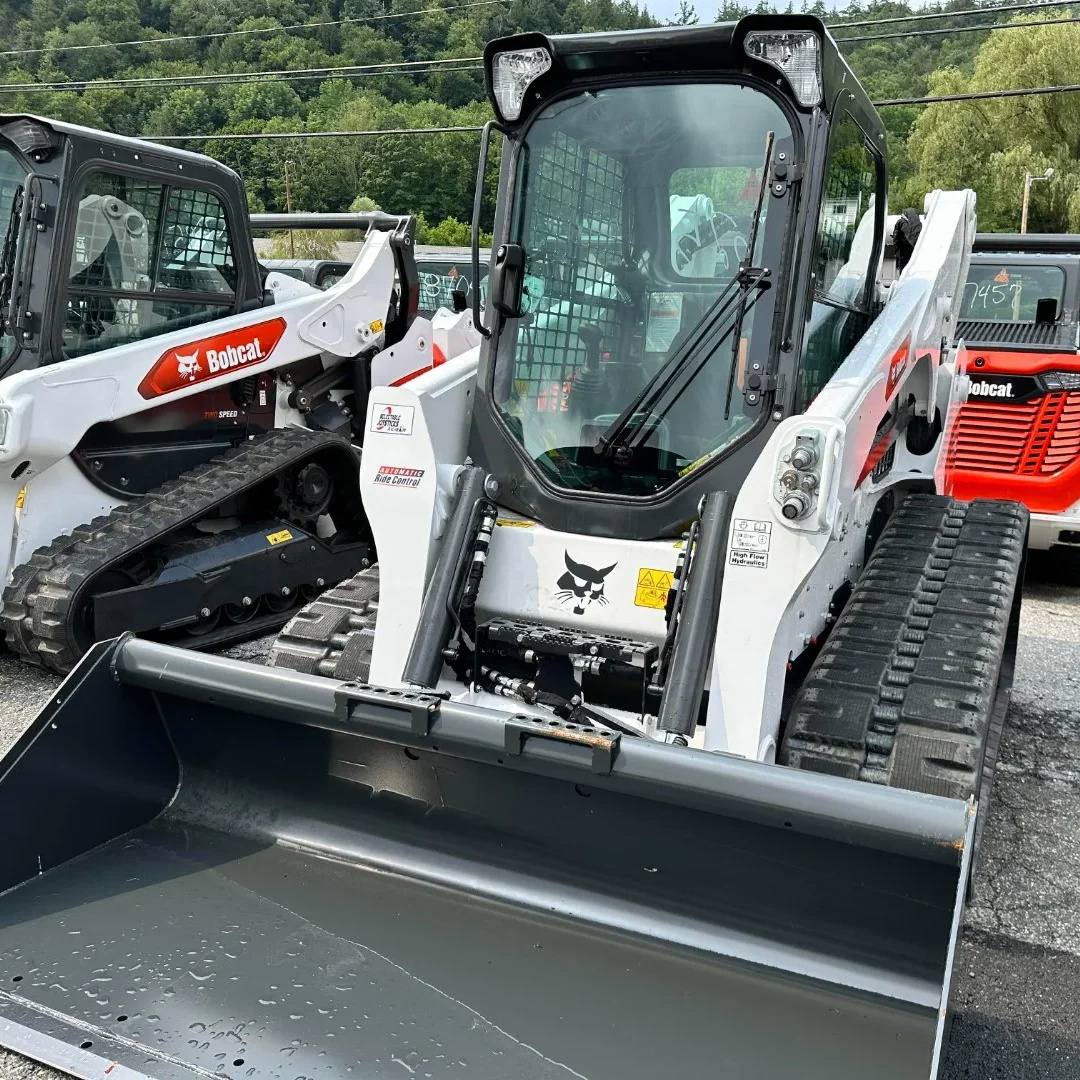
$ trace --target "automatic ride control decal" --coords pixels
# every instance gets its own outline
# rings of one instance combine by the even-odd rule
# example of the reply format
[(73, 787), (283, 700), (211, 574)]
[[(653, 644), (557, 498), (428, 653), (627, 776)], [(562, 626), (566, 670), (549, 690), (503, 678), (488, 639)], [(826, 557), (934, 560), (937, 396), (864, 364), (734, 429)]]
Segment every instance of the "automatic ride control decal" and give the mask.
[(412, 468), (382, 465), (379, 468), (374, 478), (374, 483), (385, 486), (409, 488), (413, 489), (418, 488), (425, 470)]
[(159, 358), (138, 387), (140, 395), (146, 400), (224, 376), (231, 372), (267, 360), (287, 329), (285, 320), (280, 317), (201, 339), (167, 351)]

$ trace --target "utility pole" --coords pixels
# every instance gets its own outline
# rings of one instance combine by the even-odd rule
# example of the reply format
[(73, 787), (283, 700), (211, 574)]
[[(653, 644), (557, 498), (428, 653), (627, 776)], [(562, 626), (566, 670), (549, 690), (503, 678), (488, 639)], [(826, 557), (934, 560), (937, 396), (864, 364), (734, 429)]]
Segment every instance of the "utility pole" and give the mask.
[(1034, 176), (1029, 170), (1025, 170), (1024, 190), (1023, 194), (1021, 228), (1020, 229), (1021, 234), (1027, 233), (1027, 228), (1031, 186), (1033, 182), (1051, 179), (1054, 173), (1053, 168), (1047, 168), (1043, 176)]
[[(285, 175), (286, 205), (287, 213), (292, 214), (291, 190), (289, 169), (292, 164), (291, 160), (287, 159), (284, 164)], [(294, 232), (290, 228), (289, 235), (290, 258), (295, 258), (295, 251)], [(1025, 222), (1026, 220), (1026, 195), (1025, 197)]]

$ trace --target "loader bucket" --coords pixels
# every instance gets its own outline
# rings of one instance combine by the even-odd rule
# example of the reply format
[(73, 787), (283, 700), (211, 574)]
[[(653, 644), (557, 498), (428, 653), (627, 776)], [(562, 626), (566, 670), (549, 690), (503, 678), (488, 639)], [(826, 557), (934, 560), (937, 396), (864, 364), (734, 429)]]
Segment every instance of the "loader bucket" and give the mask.
[(698, 1077), (746, 1080), (921, 1080), (936, 1074), (973, 819), (971, 805), (629, 738), (611, 739), (428, 696), (365, 688), (128, 639), (96, 645), (0, 766), (0, 1044), (84, 1078), (264, 1077), (273, 1080), (464, 1078), (475, 1080), (680, 1080)]

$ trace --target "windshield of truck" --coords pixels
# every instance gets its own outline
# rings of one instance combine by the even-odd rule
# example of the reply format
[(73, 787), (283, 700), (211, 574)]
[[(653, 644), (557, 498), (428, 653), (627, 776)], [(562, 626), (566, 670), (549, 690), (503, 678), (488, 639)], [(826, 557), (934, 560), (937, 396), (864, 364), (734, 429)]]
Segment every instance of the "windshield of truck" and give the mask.
[(0, 238), (4, 246), (0, 250), (0, 368), (8, 360), (14, 350), (15, 340), (8, 331), (7, 319), (14, 279), (16, 250), (19, 226), (19, 215), (16, 209), (16, 196), (26, 179), (25, 171), (11, 152), (0, 146)]
[[(436, 259), (417, 255), (416, 259), (420, 289), (418, 312), (421, 316), (429, 318), (440, 308), (453, 311), (453, 294), (457, 292), (468, 298), (471, 294), (471, 283), (473, 275), (470, 253), (466, 252), (459, 258)], [(487, 268), (481, 263), (481, 279), (486, 280)]]
[(1060, 313), (1065, 283), (1065, 273), (1061, 267), (1052, 265), (1037, 265), (1004, 262), (971, 264), (960, 319), (966, 321), (1035, 322), (1040, 299), (1054, 301), (1055, 309), (1051, 319), (1056, 319)]
[[(549, 105), (529, 128), (518, 156), (516, 203), (510, 239), (525, 248), (524, 317), (507, 320), (500, 335), (493, 390), (495, 404), (528, 456), (560, 487), (650, 496), (733, 445), (755, 422), (743, 399), (748, 353), (754, 334), (769, 335), (769, 320), (754, 318), (759, 289), (743, 290), (736, 278), (741, 262), (757, 266), (771, 227), (782, 231), (782, 203), (765, 193), (753, 253), (748, 252), (767, 152), (792, 152), (791, 129), (780, 106), (760, 90), (735, 84), (626, 86), (582, 94)], [(691, 371), (637, 415), (637, 397), (676, 367), (705, 324), (709, 327), (704, 354), (695, 354)], [(638, 443), (631, 453), (602, 453), (600, 436), (630, 427)]]

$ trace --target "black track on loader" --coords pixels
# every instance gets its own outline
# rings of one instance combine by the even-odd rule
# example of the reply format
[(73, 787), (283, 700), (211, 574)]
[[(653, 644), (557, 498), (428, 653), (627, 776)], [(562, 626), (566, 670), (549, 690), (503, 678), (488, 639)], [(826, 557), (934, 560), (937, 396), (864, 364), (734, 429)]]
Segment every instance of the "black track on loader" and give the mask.
[(368, 682), (379, 599), (379, 569), (377, 565), (361, 571), (352, 578), (327, 591), (295, 613), (276, 638), (267, 661), (268, 665), (336, 679)]
[(1020, 504), (981, 500), (966, 504), (941, 495), (911, 495), (891, 517), (851, 597), (793, 703), (782, 746), (781, 763), (797, 768), (958, 799), (981, 798), (980, 831), (1012, 685), (1028, 515)]
[[(4, 590), (0, 621), (9, 647), (25, 659), (66, 674), (95, 640), (128, 631), (191, 648), (217, 647), (276, 630), (321, 589), (356, 572), (373, 553), (359, 495), (359, 458), (351, 443), (337, 435), (301, 428), (284, 428), (257, 437), (52, 542), (15, 569), (11, 584)], [(328, 538), (318, 536), (317, 519), (325, 513), (331, 516), (336, 531)], [(220, 530), (201, 532), (196, 523), (218, 520)]]

